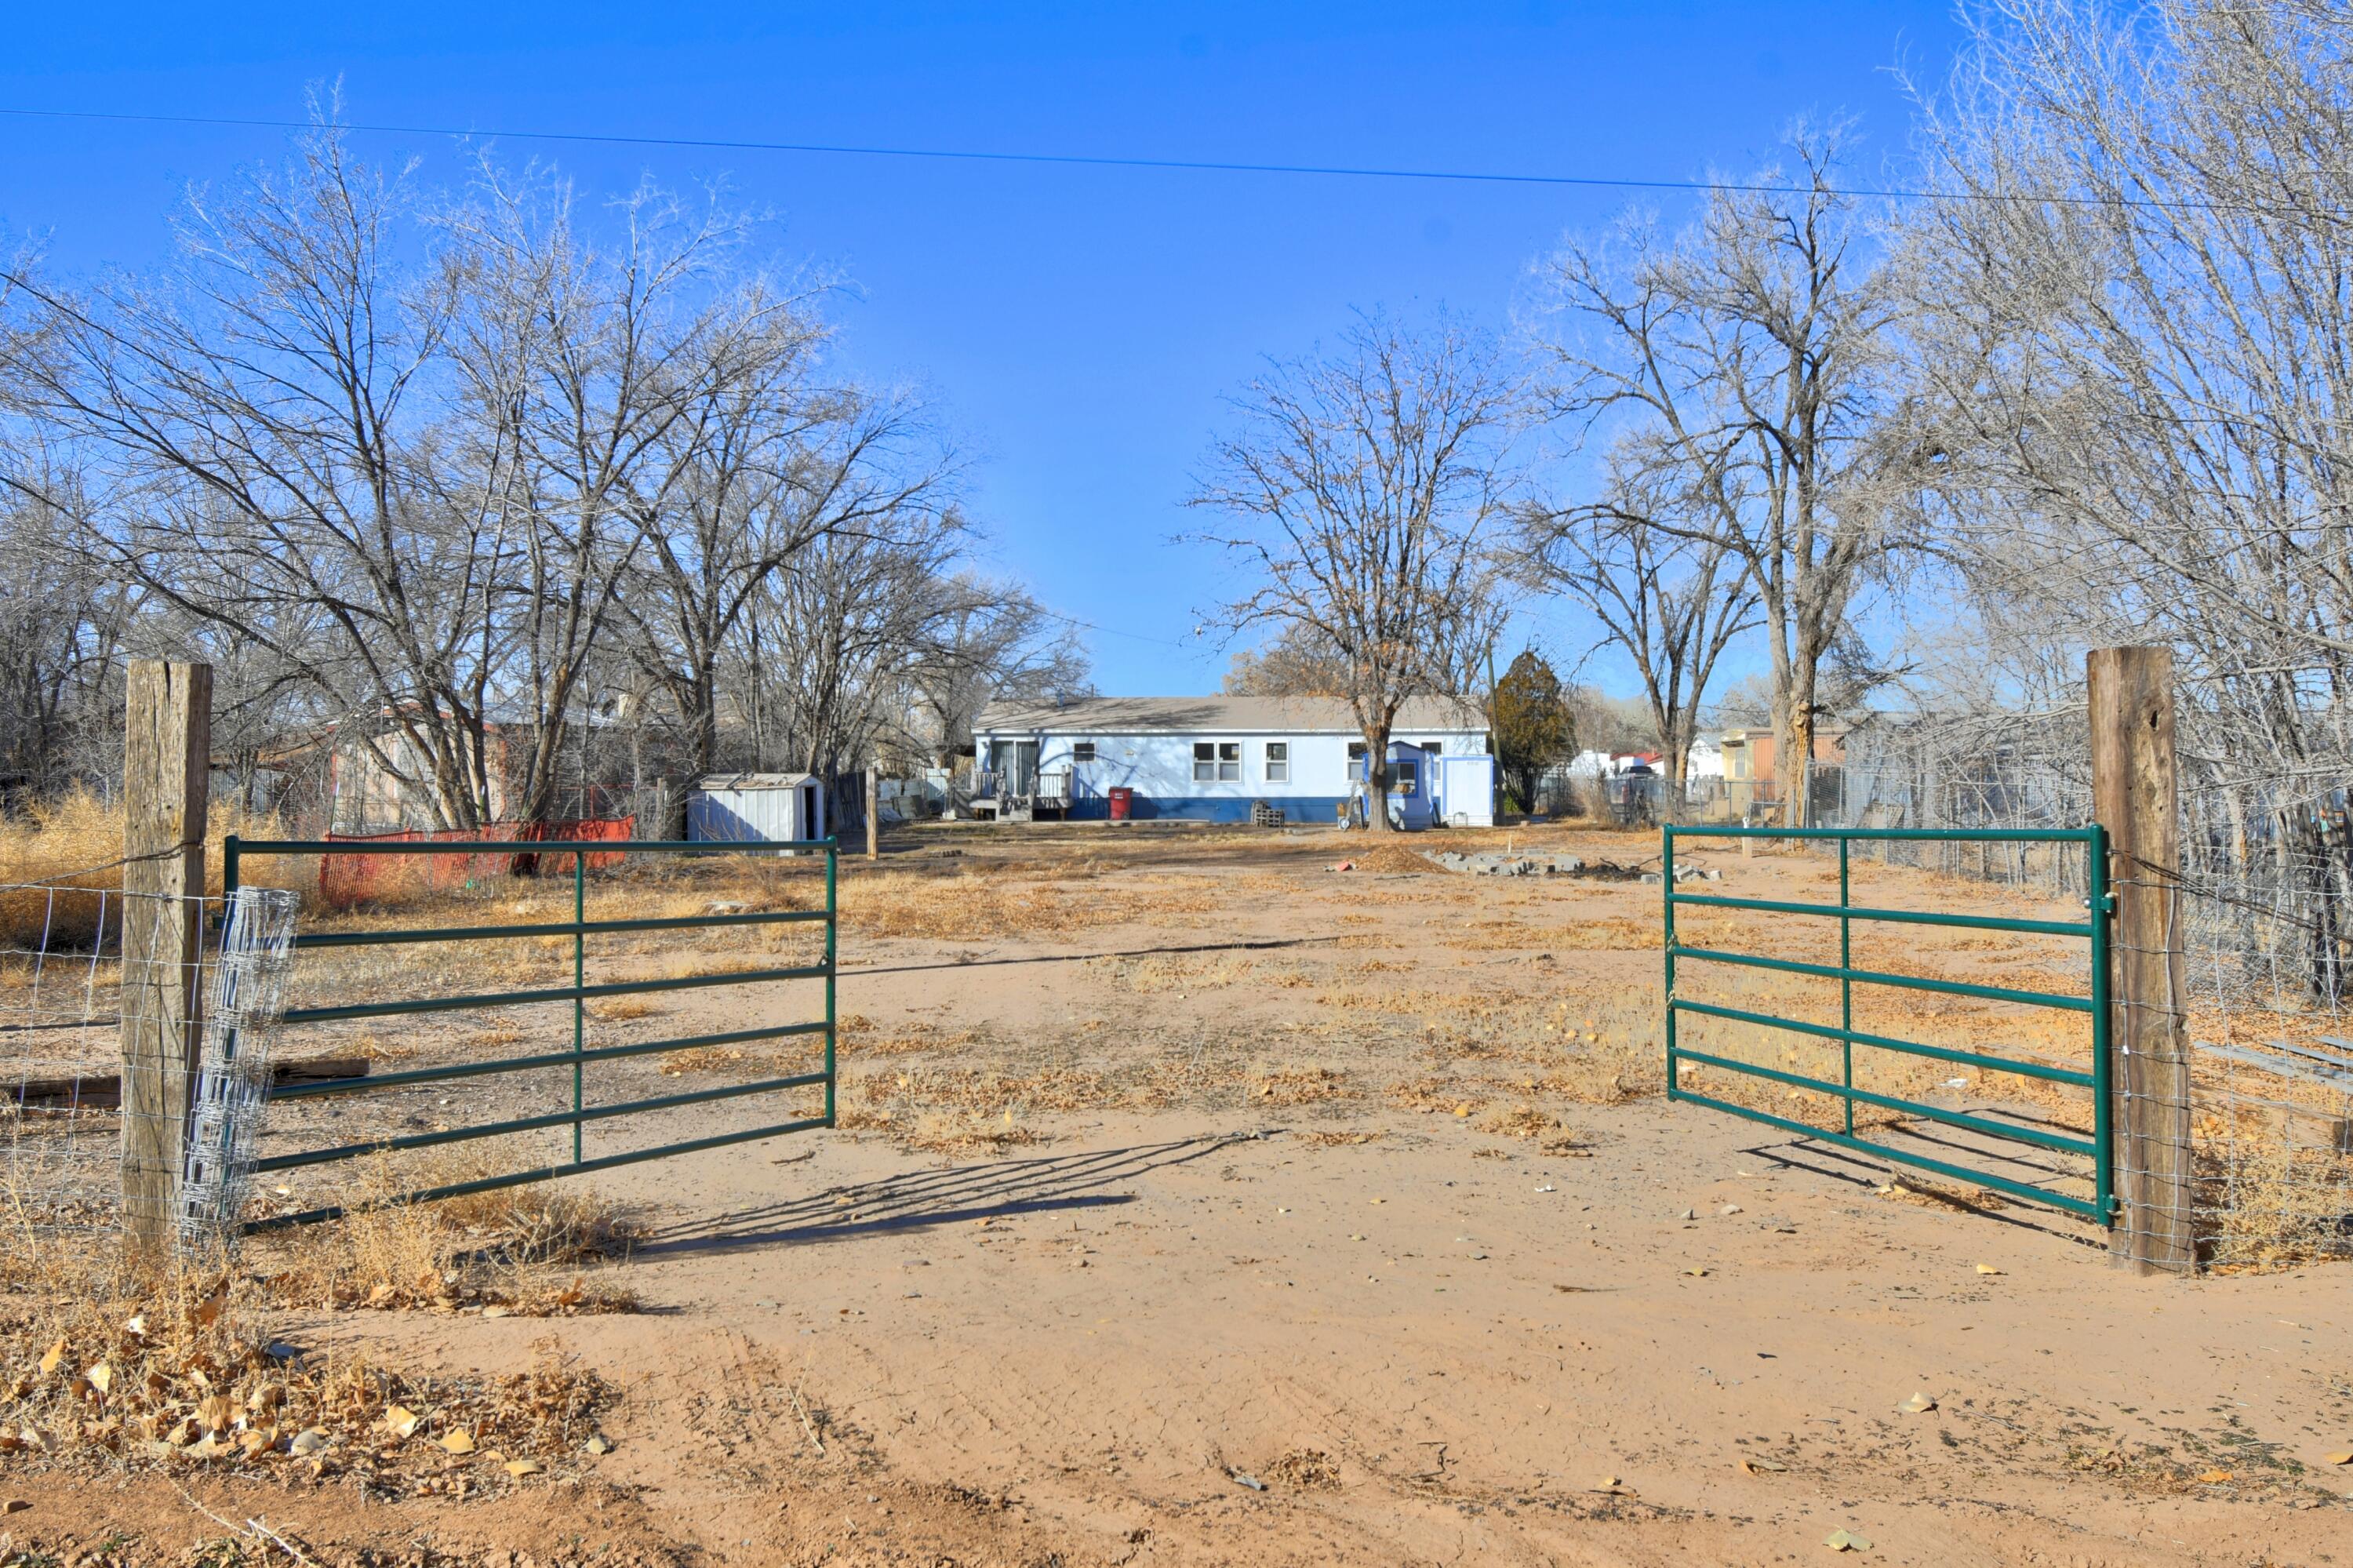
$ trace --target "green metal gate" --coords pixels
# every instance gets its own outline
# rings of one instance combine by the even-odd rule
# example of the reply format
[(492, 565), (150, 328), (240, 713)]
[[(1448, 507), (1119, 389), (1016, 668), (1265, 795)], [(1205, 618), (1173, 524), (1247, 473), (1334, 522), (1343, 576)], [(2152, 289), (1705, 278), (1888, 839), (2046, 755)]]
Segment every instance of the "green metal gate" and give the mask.
[[(513, 856), (571, 862), (572, 920), (296, 934), (296, 950), (570, 938), (573, 982), (567, 986), (443, 996), (423, 996), (289, 1008), (279, 1018), (283, 1025), (568, 1002), (572, 1011), (569, 1046), (506, 1057), (329, 1080), (276, 1084), (267, 1093), (270, 1102), (364, 1094), (419, 1085), (543, 1069), (571, 1069), (568, 1110), (269, 1155), (254, 1162), (259, 1174), (510, 1134), (570, 1127), (571, 1160), (410, 1192), (390, 1202), (422, 1202), (583, 1173), (834, 1125), (836, 1107), (836, 991), (838, 848), (836, 839), (759, 844), (757, 853), (824, 854), (824, 905), (819, 908), (589, 920), (586, 916), (590, 857), (706, 855), (744, 852), (740, 847), (701, 842), (563, 841), (253, 840), (229, 836), (224, 845), (225, 889), (233, 895), (250, 859), (262, 856)], [(807, 979), (823, 980), (822, 1019), (595, 1048), (586, 1047), (586, 1003), (604, 998)], [(657, 979), (587, 983), (587, 941), (598, 934), (752, 927), (804, 922), (823, 924), (823, 958), (818, 963)], [(601, 1062), (821, 1033), (824, 1065), (818, 1071), (612, 1104), (587, 1103), (587, 1068)], [(702, 1104), (823, 1086), (823, 1115), (591, 1157), (584, 1140), (588, 1124)], [(277, 1228), (338, 1217), (344, 1209), (332, 1205), (248, 1223), (246, 1231)]]
[[(2110, 1224), (2118, 1212), (2113, 1180), (2109, 1086), (2108, 949), (2111, 901), (2106, 890), (2105, 831), (2095, 825), (2072, 830), (1811, 829), (1725, 826), (1668, 826), (1662, 830), (1666, 1075), (1670, 1097)], [(2085, 919), (2063, 921), (1854, 906), (1851, 899), (1851, 848), (1855, 842), (1905, 842), (2083, 845), (2087, 862)], [(2088, 946), (2087, 993), (2078, 996), (1853, 968), (1853, 925), (1859, 921), (2085, 938)], [(1936, 992), (2089, 1015), (2091, 1060), (2082, 1069), (1947, 1047), (1854, 1029), (1856, 985)], [(1857, 1048), (1928, 1059), (2086, 1088), (2093, 1097), (2093, 1133), (2084, 1138), (1859, 1088), (1853, 1078)], [(1836, 904), (1738, 897), (1678, 891), (1675, 855), (1679, 839), (1796, 841), (1836, 846), (1839, 894)], [(2090, 1162), (2093, 1195), (2086, 1199), (1857, 1136), (1854, 1115), (1859, 1104), (2004, 1141), (2084, 1159)], [(1831, 964), (1686, 946), (1677, 932), (1677, 909), (1698, 906), (1838, 921), (1840, 960)], [(1837, 980), (1841, 993), (1838, 1026), (1687, 998), (1677, 992), (1678, 966), (1694, 963), (1731, 966)], [(1680, 1038), (1678, 1022), (1706, 1017), (1837, 1042), (1843, 1065), (1840, 1082), (1819, 1079), (1688, 1045)], [(1842, 1127), (1831, 1130), (1697, 1091), (1681, 1082), (1687, 1063), (1834, 1097), (1843, 1104)]]

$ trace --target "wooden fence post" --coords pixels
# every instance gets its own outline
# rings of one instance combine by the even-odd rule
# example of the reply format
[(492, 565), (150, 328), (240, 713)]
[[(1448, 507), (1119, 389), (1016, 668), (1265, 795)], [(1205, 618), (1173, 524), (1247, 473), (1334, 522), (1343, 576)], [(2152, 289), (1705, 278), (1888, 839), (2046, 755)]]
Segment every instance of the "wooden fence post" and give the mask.
[(2145, 1271), (2189, 1271), (2197, 1262), (2191, 1185), (2189, 1041), (2184, 1010), (2185, 966), (2180, 930), (2179, 827), (2171, 651), (2158, 646), (2093, 650), (2087, 656), (2094, 813), (2106, 833), (2114, 907), (2110, 941), (2111, 1099), (2116, 1191), (2124, 1210), (2110, 1244), (2113, 1255)]
[(866, 773), (865, 801), (866, 856), (871, 862), (879, 858), (880, 796), (880, 758), (871, 762)]
[(125, 808), (121, 1021), (123, 1221), (133, 1245), (153, 1254), (170, 1240), (200, 1046), (200, 965), (209, 760), (210, 665), (134, 659), (128, 670), (123, 800)]

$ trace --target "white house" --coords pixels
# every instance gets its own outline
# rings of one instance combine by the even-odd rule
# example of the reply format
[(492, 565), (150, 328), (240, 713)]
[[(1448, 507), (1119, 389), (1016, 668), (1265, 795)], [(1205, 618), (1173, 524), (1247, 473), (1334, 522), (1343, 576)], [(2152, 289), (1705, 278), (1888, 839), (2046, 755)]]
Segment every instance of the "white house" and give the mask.
[[(978, 766), (1012, 796), (1065, 797), (1072, 818), (1108, 818), (1114, 789), (1125, 791), (1129, 817), (1247, 822), (1254, 801), (1282, 810), (1289, 821), (1334, 821), (1362, 776), (1363, 740), (1349, 704), (1335, 698), (1202, 697), (1087, 698), (1060, 704), (1000, 703), (986, 706), (973, 726)], [(1428, 764), (1413, 769), (1422, 806), (1436, 821), (1493, 825), (1494, 777), (1484, 715), (1476, 705), (1455, 699), (1426, 698), (1405, 702), (1393, 726), (1392, 743), (1419, 748)]]

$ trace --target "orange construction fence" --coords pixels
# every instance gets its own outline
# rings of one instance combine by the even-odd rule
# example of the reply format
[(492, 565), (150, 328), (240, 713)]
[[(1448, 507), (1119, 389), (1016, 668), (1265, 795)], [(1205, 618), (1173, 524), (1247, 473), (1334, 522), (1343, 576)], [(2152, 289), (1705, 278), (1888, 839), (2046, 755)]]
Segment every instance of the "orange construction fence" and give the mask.
[[(573, 875), (575, 854), (521, 852), (459, 853), (446, 854), (322, 854), (319, 861), (320, 894), (330, 906), (339, 908), (429, 892), (457, 892), (495, 877)], [(635, 817), (588, 819), (537, 824), (493, 824), (479, 830), (406, 831), (372, 835), (327, 834), (328, 842), (351, 843), (427, 842), (625, 842), (634, 837)], [(624, 851), (586, 853), (587, 870), (620, 864)]]

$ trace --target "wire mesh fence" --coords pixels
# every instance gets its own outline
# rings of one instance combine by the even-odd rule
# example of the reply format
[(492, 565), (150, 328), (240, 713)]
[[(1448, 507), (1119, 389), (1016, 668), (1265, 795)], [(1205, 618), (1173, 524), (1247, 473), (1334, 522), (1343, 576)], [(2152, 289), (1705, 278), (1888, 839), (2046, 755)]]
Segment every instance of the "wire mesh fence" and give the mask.
[[(2191, 688), (2181, 703), (2181, 851), (2179, 869), (2118, 865), (2113, 885), (2162, 895), (2174, 970), (2171, 1026), (2147, 1034), (2182, 1041), (2181, 1061), (2151, 1061), (2118, 1076), (2119, 1107), (2151, 1098), (2150, 1113), (2186, 1124), (2192, 1164), (2186, 1216), (2150, 1201), (2126, 1207), (2133, 1224), (2189, 1227), (2201, 1263), (2222, 1269), (2284, 1266), (2353, 1256), (2353, 842), (2345, 788), (2353, 768), (2254, 766), (2230, 739), (2230, 715)], [(2086, 710), (2063, 705), (2038, 711), (1883, 717), (1849, 733), (1842, 762), (1814, 767), (1807, 783), (1814, 821), (1826, 826), (2042, 829), (2082, 823), (2093, 815)], [(2083, 857), (2038, 852), (2032, 845), (1897, 842), (1883, 852), (1893, 863), (2062, 900), (2085, 896)], [(2180, 1190), (2125, 1163), (2116, 1175), (2126, 1195)], [(2119, 944), (2116, 961), (2132, 962), (2135, 948)]]
[[(111, 1231), (120, 1224), (121, 1113), (121, 1022), (125, 980), (122, 938), (127, 916), (137, 917), (142, 902), (190, 904), (68, 883), (0, 888), (0, 917), (5, 920), (5, 945), (0, 945), (0, 1062), (10, 1094), (5, 1107), (8, 1192), (12, 1220), (36, 1234), (68, 1225), (79, 1231)], [(182, 975), (176, 964), (171, 976), (127, 976), (132, 984), (202, 984), (202, 975)]]
[[(37, 1247), (68, 1232), (82, 1242), (119, 1234), (124, 1221), (122, 1018), (127, 990), (184, 991), (195, 1004), (163, 1017), (167, 1055), (190, 1062), (184, 1019), (194, 1014), (199, 1033), (190, 1100), (166, 1103), (164, 1140), (196, 1154), (174, 1212), (155, 1218), (190, 1243), (218, 1236), (224, 1214), (241, 1202), (240, 1171), (248, 1171), (260, 1102), (240, 1086), (268, 1069), (268, 1025), (280, 989), (294, 915), (292, 895), (254, 889), (230, 906), (217, 898), (153, 895), (69, 882), (0, 886), (0, 1078), (8, 1090), (5, 1106), (7, 1215), (19, 1235)], [(125, 959), (125, 926), (169, 927), (192, 917), (202, 933), (196, 961)]]

